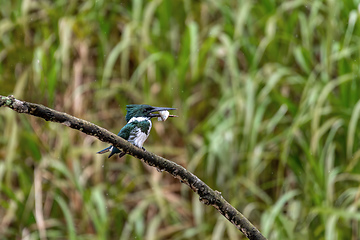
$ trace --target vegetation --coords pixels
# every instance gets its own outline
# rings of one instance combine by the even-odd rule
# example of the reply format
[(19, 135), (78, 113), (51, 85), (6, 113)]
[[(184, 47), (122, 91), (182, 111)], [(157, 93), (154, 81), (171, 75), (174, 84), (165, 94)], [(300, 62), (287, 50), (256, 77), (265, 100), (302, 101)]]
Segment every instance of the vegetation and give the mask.
[[(247, 217), (270, 239), (359, 239), (360, 153), (360, 48), (359, 1), (340, 1), (302, 0), (288, 1), (212, 0), (196, 1), (136, 0), (119, 2), (103, 0), (77, 1), (56, 0), (52, 1), (0, 1), (0, 95), (14, 94), (17, 98), (43, 104), (93, 122), (116, 133), (125, 123), (125, 104), (144, 103), (156, 106), (176, 106), (179, 118), (154, 123), (151, 135), (145, 144), (147, 150), (175, 161), (193, 172), (214, 189), (221, 191), (223, 196)], [(157, 172), (131, 157), (107, 159), (94, 153), (106, 146), (97, 140), (61, 125), (18, 114), (8, 109), (0, 109), (0, 239), (26, 238), (31, 239), (238, 239), (245, 238), (214, 209), (202, 205), (191, 191), (167, 174)]]

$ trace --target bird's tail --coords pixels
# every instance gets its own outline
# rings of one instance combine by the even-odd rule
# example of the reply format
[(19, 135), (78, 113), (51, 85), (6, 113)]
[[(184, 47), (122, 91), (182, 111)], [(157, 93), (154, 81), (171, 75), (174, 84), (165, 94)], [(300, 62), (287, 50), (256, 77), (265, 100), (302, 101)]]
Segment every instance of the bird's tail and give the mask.
[(109, 158), (115, 154), (119, 153), (119, 158), (120, 158), (125, 155), (127, 154), (121, 151), (116, 148), (112, 147), (114, 146), (110, 146), (106, 148), (97, 152), (97, 154), (103, 154), (107, 152), (111, 151), (110, 155), (107, 157)]
[(110, 146), (106, 148), (97, 152), (97, 154), (103, 154), (109, 151), (110, 151), (112, 146)]

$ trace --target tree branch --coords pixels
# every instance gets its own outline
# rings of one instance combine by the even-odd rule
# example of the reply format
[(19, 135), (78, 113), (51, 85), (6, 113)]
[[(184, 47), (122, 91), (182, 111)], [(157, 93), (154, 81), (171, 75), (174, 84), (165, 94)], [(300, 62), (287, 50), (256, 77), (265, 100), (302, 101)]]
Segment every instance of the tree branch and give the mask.
[(141, 160), (148, 165), (156, 168), (160, 171), (165, 171), (169, 173), (174, 177), (178, 179), (183, 183), (187, 185), (200, 196), (200, 201), (206, 205), (210, 205), (217, 209), (220, 213), (241, 231), (249, 240), (265, 240), (265, 238), (254, 225), (222, 197), (221, 193), (212, 189), (192, 173), (188, 171), (183, 167), (171, 161), (146, 151), (144, 151), (118, 136), (112, 133), (107, 130), (87, 121), (75, 117), (68, 114), (51, 109), (42, 105), (22, 101), (15, 99), (12, 95), (7, 97), (0, 95), (0, 107), (6, 106), (19, 113), (25, 113), (45, 119), (47, 121), (57, 122), (97, 138), (101, 141), (108, 143), (116, 147), (120, 150)]

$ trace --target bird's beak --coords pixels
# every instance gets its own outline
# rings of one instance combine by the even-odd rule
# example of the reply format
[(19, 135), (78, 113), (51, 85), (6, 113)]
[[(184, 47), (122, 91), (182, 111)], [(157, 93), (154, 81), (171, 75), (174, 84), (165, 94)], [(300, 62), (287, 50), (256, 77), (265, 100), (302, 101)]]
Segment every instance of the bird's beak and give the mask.
[[(176, 108), (160, 107), (153, 107), (153, 109), (151, 110), (149, 115), (152, 117), (158, 117), (161, 115), (157, 114), (151, 114), (151, 112), (167, 111), (170, 110), (176, 110)], [(178, 117), (175, 115), (170, 115), (167, 117)]]
[(153, 109), (149, 112), (152, 112), (165, 111), (170, 110), (176, 110), (176, 108), (172, 108), (162, 107), (153, 107)]

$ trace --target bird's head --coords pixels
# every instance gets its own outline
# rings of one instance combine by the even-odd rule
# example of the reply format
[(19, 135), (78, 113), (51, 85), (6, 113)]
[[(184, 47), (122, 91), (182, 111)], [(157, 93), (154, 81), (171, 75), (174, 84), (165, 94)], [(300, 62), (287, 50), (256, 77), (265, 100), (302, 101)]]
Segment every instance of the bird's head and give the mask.
[[(137, 105), (133, 104), (135, 105), (127, 105), (127, 108), (126, 121), (129, 122), (131, 118), (136, 117), (146, 117), (148, 118), (157, 117), (161, 116), (158, 114), (153, 114), (153, 112), (163, 111), (170, 110), (176, 110), (176, 108), (160, 107), (155, 107), (148, 105), (142, 104), (144, 105)], [(169, 117), (173, 116), (175, 115), (171, 115)]]

